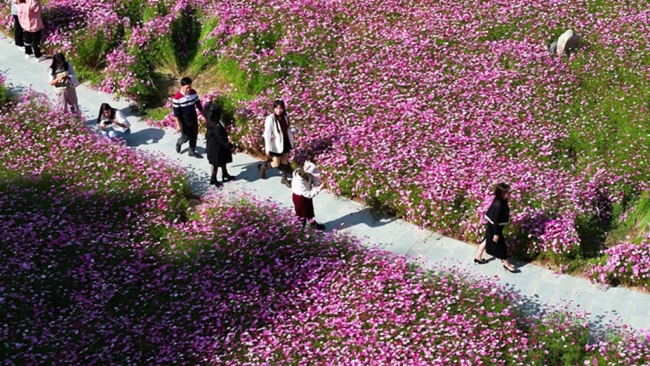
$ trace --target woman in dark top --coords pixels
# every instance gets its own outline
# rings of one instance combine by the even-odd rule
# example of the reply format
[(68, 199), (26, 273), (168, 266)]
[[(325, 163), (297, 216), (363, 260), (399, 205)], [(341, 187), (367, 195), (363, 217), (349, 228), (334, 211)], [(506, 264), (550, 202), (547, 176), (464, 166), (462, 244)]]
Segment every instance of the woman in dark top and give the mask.
[(485, 216), (487, 220), (485, 240), (479, 246), (477, 255), (473, 262), (480, 264), (484, 264), (488, 262), (481, 257), (484, 251), (493, 256), (502, 260), (504, 269), (512, 273), (516, 273), (521, 272), (509, 262), (505, 240), (503, 234), (503, 229), (509, 221), (509, 209), (508, 200), (510, 196), (510, 188), (506, 183), (499, 183), (496, 187), (494, 194), (495, 197)]
[(211, 165), (211, 175), (210, 184), (220, 187), (222, 185), (216, 178), (217, 171), (220, 167), (222, 171), (222, 182), (234, 180), (235, 176), (230, 175), (227, 170), (226, 164), (233, 161), (232, 155), (240, 150), (237, 147), (229, 142), (227, 130), (226, 131), (227, 124), (221, 120), (222, 110), (217, 104), (207, 103), (203, 110), (204, 116), (207, 122), (206, 141), (206, 149), (208, 160)]

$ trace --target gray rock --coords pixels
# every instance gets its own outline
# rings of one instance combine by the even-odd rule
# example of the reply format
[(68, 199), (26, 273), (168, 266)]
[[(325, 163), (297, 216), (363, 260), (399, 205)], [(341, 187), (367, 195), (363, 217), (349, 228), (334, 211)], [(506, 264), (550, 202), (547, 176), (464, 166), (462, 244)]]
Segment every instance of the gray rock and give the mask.
[(576, 32), (575, 34), (572, 30), (568, 30), (558, 38), (556, 52), (559, 56), (564, 54), (568, 55), (573, 52), (579, 47), (580, 41), (580, 37)]

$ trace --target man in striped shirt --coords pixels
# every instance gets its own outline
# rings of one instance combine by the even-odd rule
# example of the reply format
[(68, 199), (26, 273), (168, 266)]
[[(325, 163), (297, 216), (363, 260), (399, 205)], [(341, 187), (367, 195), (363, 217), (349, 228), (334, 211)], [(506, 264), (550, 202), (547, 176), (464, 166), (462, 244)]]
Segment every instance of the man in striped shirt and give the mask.
[(198, 94), (191, 88), (192, 84), (192, 79), (188, 77), (183, 77), (180, 82), (181, 86), (180, 91), (173, 96), (172, 104), (174, 117), (176, 124), (176, 130), (181, 133), (181, 137), (177, 140), (176, 149), (177, 153), (181, 153), (181, 145), (189, 140), (190, 149), (188, 155), (198, 158), (202, 158), (202, 156), (195, 152), (198, 132), (198, 120), (203, 121), (203, 116), (196, 113), (196, 109), (203, 110)]

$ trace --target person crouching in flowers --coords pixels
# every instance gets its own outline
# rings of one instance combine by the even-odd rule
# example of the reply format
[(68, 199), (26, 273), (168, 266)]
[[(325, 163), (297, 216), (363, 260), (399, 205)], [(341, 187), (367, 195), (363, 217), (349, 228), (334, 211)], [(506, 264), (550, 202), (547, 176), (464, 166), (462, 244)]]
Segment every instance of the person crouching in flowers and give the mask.
[(113, 138), (117, 137), (124, 138), (131, 133), (130, 124), (122, 112), (112, 107), (106, 103), (102, 103), (100, 107), (99, 115), (97, 119), (99, 126), (101, 135)]
[(310, 226), (318, 230), (324, 230), (325, 226), (313, 220), (315, 216), (314, 212), (313, 199), (324, 187), (324, 182), (316, 187), (314, 186), (313, 177), (320, 174), (313, 162), (307, 161), (299, 168), (293, 172), (293, 179), (291, 183), (292, 193), (292, 198), (294, 205), (296, 214), (302, 222), (304, 227), (308, 221)]
[(501, 183), (496, 186), (494, 194), (494, 199), (485, 216), (487, 220), (485, 240), (479, 246), (474, 262), (480, 264), (484, 264), (488, 262), (481, 257), (484, 251), (493, 256), (502, 260), (504, 269), (512, 273), (518, 273), (521, 271), (515, 268), (509, 261), (507, 253), (507, 248), (502, 230), (509, 221), (509, 209), (508, 200), (510, 196), (510, 186), (504, 183)]
[(206, 147), (207, 157), (211, 167), (211, 173), (210, 184), (220, 187), (223, 185), (216, 179), (217, 171), (221, 167), (223, 182), (234, 180), (236, 176), (233, 176), (228, 173), (226, 165), (233, 161), (233, 155), (241, 150), (231, 143), (230, 143), (227, 130), (230, 123), (222, 121), (222, 110), (220, 106), (209, 102), (204, 107), (202, 113), (207, 122), (206, 129)]

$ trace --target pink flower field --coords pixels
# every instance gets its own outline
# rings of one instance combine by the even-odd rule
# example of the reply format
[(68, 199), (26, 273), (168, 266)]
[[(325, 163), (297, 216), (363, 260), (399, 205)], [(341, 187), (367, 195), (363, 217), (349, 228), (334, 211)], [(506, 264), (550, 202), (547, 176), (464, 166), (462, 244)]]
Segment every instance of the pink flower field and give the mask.
[(45, 97), (30, 91), (2, 107), (0, 130), (0, 306), (0, 365), (277, 365), (281, 364), (408, 365), (638, 365), (650, 362), (650, 335), (617, 328), (591, 330), (583, 316), (564, 309), (546, 309), (531, 315), (527, 301), (488, 280), (446, 268), (423, 269), (415, 262), (375, 249), (364, 249), (355, 238), (338, 233), (318, 233), (301, 228), (291, 211), (255, 197), (239, 200), (213, 195), (197, 200), (186, 189), (184, 171), (158, 157), (89, 134), (80, 116), (55, 112)]
[[(203, 94), (216, 92), (225, 96), (237, 120), (235, 138), (254, 154), (262, 150), (262, 117), (270, 112), (270, 100), (278, 95), (287, 101), (294, 123), (301, 128), (293, 158), (297, 163), (309, 157), (319, 162), (331, 191), (360, 200), (440, 233), (470, 240), (482, 236), (482, 217), (492, 185), (505, 180), (514, 188), (510, 249), (518, 258), (550, 260), (564, 268), (577, 261), (590, 273), (611, 271), (596, 259), (614, 252), (627, 258), (626, 246), (639, 244), (649, 231), (634, 224), (648, 218), (648, 139), (650, 56), (647, 49), (650, 11), (645, 1), (459, 1), (425, 1), (406, 3), (399, 1), (221, 1), (211, 0), (150, 1), (87, 1), (51, 0), (46, 4), (47, 47), (71, 54), (81, 73), (103, 90), (128, 96), (144, 105), (162, 102), (166, 97), (153, 94), (163, 75), (188, 75), (215, 81), (211, 90), (198, 90)], [(568, 58), (549, 54), (546, 47), (569, 27), (582, 36), (582, 47)], [(645, 276), (633, 284), (648, 285)], [(154, 125), (169, 125), (169, 117)], [(650, 268), (645, 258), (639, 268)]]

